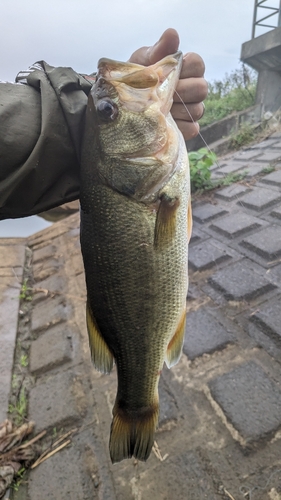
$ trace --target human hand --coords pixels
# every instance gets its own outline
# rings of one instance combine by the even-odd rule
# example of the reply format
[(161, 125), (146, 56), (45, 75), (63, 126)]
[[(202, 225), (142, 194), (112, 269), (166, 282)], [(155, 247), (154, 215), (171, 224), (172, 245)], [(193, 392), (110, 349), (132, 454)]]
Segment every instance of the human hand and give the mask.
[[(198, 54), (192, 53), (186, 53), (183, 58), (183, 63), (179, 81), (175, 91), (180, 95), (174, 94), (174, 102), (171, 109), (171, 112), (186, 141), (198, 135), (199, 129), (199, 125), (196, 121), (203, 116), (204, 110), (204, 106), (202, 101), (206, 98), (208, 91), (207, 83), (203, 77), (205, 69), (204, 63), (202, 59)], [(179, 45), (179, 36), (176, 30), (170, 28), (164, 32), (157, 43), (150, 47), (143, 47), (135, 51), (128, 61), (147, 66), (155, 63), (166, 56), (177, 52)], [(185, 105), (189, 109), (189, 114), (185, 108)], [(185, 104), (184, 107), (181, 98)]]

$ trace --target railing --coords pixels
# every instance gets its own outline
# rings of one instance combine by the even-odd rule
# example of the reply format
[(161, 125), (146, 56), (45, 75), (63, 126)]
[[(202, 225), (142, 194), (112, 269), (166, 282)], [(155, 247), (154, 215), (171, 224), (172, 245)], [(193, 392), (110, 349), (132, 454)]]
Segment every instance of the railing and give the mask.
[[(259, 27), (274, 29), (275, 28), (281, 26), (281, 0), (262, 0), (255, 0), (254, 12), (252, 32), (252, 38), (255, 38), (256, 34), (256, 28)], [(265, 21), (273, 24), (264, 24)], [(279, 1), (279, 6), (278, 6), (278, 1)]]

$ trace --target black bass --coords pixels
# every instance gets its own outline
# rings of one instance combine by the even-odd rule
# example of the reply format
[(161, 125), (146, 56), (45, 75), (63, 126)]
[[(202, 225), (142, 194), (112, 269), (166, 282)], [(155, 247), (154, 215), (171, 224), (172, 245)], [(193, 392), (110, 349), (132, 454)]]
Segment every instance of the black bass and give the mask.
[(93, 364), (100, 372), (109, 373), (116, 362), (118, 378), (118, 389), (114, 407), (109, 448), (112, 463), (130, 457), (146, 461), (151, 451), (159, 415), (158, 384), (164, 360), (169, 368), (177, 362), (181, 354), (184, 334), (186, 312), (188, 239), (191, 229), (189, 165), (185, 142), (170, 113), (174, 91), (178, 81), (182, 62), (182, 53), (175, 53), (148, 67), (105, 59), (99, 61), (97, 78), (89, 96), (86, 116), (81, 165), (81, 244), (87, 284), (87, 324)]

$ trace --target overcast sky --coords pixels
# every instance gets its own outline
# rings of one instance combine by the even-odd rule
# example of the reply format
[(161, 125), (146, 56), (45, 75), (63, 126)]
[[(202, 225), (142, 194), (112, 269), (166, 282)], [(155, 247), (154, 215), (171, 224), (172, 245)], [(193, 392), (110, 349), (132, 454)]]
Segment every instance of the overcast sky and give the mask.
[[(238, 67), (242, 43), (249, 40), (251, 36), (254, 0), (64, 0), (0, 0), (0, 81), (13, 81), (17, 73), (37, 61), (42, 59), (54, 66), (70, 66), (79, 72), (88, 73), (95, 71), (98, 59), (104, 57), (121, 60), (127, 60), (132, 52), (141, 46), (154, 44), (165, 29), (169, 27), (177, 29), (180, 35), (181, 43), (180, 48), (183, 52), (192, 51), (199, 53), (205, 61), (207, 80), (221, 79), (226, 74)], [(9, 230), (26, 234), (24, 227), (32, 227), (22, 221), (17, 226), (15, 222), (5, 223)], [(7, 234), (4, 224), (0, 222), (0, 237)], [(270, 4), (279, 3), (279, 0), (270, 0)]]
[(217, 79), (238, 66), (241, 44), (250, 39), (254, 0), (75, 0), (0, 0), (0, 31), (1, 63), (0, 80), (13, 80), (18, 71), (27, 67), (36, 61), (43, 59), (52, 65), (71, 66), (76, 70), (84, 73), (95, 71), (97, 60), (102, 56), (126, 61), (132, 52), (140, 46), (153, 44), (167, 27), (172, 27), (178, 30), (181, 40), (181, 48), (183, 52), (194, 51), (202, 55), (206, 63), (206, 75), (208, 79)]

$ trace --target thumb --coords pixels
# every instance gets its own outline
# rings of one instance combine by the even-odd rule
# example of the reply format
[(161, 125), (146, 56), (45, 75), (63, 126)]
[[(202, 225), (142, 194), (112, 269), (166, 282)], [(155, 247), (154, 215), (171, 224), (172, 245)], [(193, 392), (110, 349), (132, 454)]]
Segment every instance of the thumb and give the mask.
[(157, 42), (153, 46), (149, 47), (144, 47), (140, 48), (133, 53), (128, 61), (146, 66), (153, 64), (160, 60), (166, 56), (177, 52), (179, 45), (179, 36), (176, 30), (170, 28), (165, 31)]

